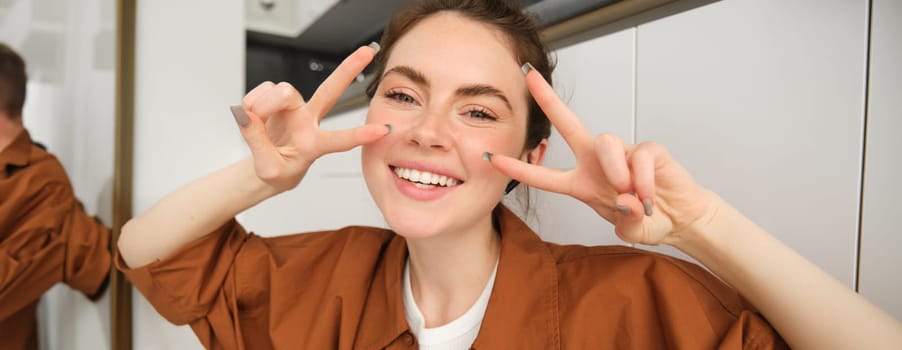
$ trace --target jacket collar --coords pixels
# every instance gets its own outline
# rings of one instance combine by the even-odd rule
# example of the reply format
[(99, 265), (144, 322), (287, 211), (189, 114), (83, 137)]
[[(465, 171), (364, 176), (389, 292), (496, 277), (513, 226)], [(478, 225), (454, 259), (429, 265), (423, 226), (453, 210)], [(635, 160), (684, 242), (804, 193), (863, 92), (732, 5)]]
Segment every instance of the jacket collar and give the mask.
[[(501, 246), (497, 274), (491, 297), (478, 335), (472, 347), (490, 349), (510, 348), (513, 344), (524, 344), (536, 349), (560, 349), (560, 342), (556, 262), (546, 244), (518, 217), (504, 206), (499, 206), (494, 213), (498, 219), (501, 236)], [(357, 341), (357, 348), (384, 348), (400, 337), (409, 333), (409, 326), (406, 320), (402, 296), (403, 267), (408, 253), (404, 238), (396, 235), (389, 244), (382, 262), (385, 266), (377, 267), (372, 289), (362, 316)]]
[(512, 348), (559, 349), (560, 345), (558, 302), (558, 278), (555, 261), (547, 245), (522, 221), (506, 207), (500, 206), (495, 212), (499, 220), (502, 241), (498, 269), (495, 283), (481, 328), (472, 348), (477, 349), (481, 348), (490, 349)]
[(398, 235), (394, 235), (384, 252), (384, 256), (375, 269), (376, 273), (371, 284), (371, 289), (362, 314), (354, 349), (384, 349), (395, 340), (405, 334), (409, 334), (409, 326), (406, 319), (402, 296), (403, 269), (408, 254), (405, 239)]
[(30, 162), (31, 145), (32, 145), (29, 133), (23, 129), (9, 145), (0, 152), (0, 171), (3, 178), (8, 177), (12, 169), (19, 168), (27, 166)]

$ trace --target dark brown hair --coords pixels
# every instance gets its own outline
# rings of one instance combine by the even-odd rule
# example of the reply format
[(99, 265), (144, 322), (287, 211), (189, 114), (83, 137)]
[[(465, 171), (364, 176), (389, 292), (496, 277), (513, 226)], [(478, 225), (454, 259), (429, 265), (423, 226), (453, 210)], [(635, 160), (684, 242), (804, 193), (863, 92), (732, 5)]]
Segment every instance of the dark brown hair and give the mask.
[[(393, 17), (386, 27), (380, 41), (382, 49), (375, 59), (375, 78), (366, 89), (366, 93), (369, 98), (373, 97), (380, 82), (393, 47), (399, 39), (421, 21), (431, 15), (447, 11), (455, 12), (475, 21), (491, 25), (506, 36), (520, 64), (531, 63), (545, 78), (551, 84), (554, 65), (548, 49), (540, 40), (537, 21), (533, 16), (522, 11), (519, 4), (514, 1), (502, 0), (426, 0), (417, 1)], [(524, 144), (524, 150), (531, 150), (550, 135), (550, 122), (545, 114), (527, 91), (529, 107), (526, 138)]]
[(27, 78), (25, 70), (25, 63), (21, 56), (4, 43), (0, 43), (0, 108), (4, 111), (12, 118), (20, 117), (24, 103), (26, 92), (26, 86)]

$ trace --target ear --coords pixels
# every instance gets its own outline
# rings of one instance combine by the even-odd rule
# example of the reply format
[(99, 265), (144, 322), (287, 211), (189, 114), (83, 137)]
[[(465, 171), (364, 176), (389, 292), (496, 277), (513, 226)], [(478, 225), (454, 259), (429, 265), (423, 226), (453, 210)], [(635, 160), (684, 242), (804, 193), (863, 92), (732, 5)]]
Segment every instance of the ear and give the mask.
[(542, 139), (538, 145), (534, 148), (524, 153), (520, 160), (536, 165), (542, 165), (547, 148), (548, 143), (547, 139)]

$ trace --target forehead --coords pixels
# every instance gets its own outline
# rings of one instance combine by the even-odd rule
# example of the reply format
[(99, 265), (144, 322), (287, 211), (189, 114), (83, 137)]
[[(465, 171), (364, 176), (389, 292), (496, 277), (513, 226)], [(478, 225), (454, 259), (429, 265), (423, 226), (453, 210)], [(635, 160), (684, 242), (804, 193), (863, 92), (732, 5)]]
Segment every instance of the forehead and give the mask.
[(504, 34), (490, 25), (472, 20), (460, 14), (452, 12), (444, 12), (429, 16), (418, 23), (399, 39), (393, 48), (386, 64), (386, 69), (401, 65), (409, 66), (422, 72), (432, 81), (451, 84), (474, 84), (505, 85), (498, 88), (509, 89), (525, 89), (525, 80), (522, 76), (516, 56)]

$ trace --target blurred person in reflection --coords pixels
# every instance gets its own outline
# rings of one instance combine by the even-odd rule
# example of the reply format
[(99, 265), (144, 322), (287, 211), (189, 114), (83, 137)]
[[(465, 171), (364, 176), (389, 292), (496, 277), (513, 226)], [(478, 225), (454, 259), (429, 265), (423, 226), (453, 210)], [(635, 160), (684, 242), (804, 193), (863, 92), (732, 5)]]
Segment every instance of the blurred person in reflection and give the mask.
[(41, 295), (57, 282), (64, 282), (96, 302), (106, 289), (111, 262), (109, 229), (96, 219), (85, 212), (81, 203), (76, 199), (70, 182), (60, 162), (41, 145), (33, 141), (23, 124), (22, 110), (26, 95), (26, 75), (24, 59), (6, 44), (0, 43), (0, 349), (38, 349), (36, 308)]
[[(205, 347), (215, 349), (763, 349), (793, 347), (811, 349), (902, 348), (902, 325), (768, 234), (711, 191), (701, 187), (659, 144), (626, 144), (613, 134), (591, 135), (550, 86), (553, 66), (532, 19), (513, 1), (429, 0), (417, 1), (390, 21), (379, 44), (357, 49), (307, 100), (287, 83), (264, 83), (251, 90), (232, 111), (252, 155), (179, 189), (125, 225), (119, 244), (122, 260), (115, 262), (162, 315), (175, 324), (189, 324)], [(247, 232), (233, 217), (262, 201), (297, 186), (318, 157), (361, 146), (364, 181), (390, 229), (351, 226), (333, 231), (265, 238)], [(592, 247), (546, 243), (500, 201), (518, 183), (570, 196), (594, 209), (626, 242), (672, 245), (707, 265), (720, 279), (698, 266), (676, 258), (622, 246)], [(376, 65), (365, 126), (339, 131), (320, 130), (319, 123), (357, 74), (374, 59)], [(553, 123), (577, 158), (575, 169), (560, 171), (541, 166)]]

